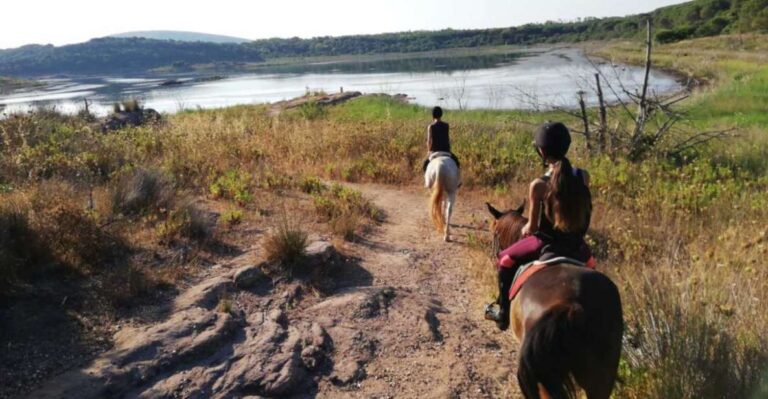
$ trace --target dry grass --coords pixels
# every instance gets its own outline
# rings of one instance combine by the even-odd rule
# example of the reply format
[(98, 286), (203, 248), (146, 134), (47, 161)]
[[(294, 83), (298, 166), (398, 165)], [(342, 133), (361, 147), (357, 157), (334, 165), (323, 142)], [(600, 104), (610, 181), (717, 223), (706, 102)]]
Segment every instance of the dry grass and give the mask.
[(272, 265), (272, 270), (280, 274), (286, 274), (291, 275), (294, 268), (298, 266), (305, 257), (308, 237), (307, 232), (303, 230), (297, 225), (289, 220), (287, 213), (283, 208), (282, 220), (279, 226), (271, 234), (267, 236), (264, 242), (263, 247), (267, 259)]
[(117, 179), (114, 189), (112, 203), (114, 213), (130, 216), (141, 216), (149, 214), (155, 214), (164, 212), (172, 207), (175, 191), (168, 179), (158, 170), (137, 169), (127, 171)]

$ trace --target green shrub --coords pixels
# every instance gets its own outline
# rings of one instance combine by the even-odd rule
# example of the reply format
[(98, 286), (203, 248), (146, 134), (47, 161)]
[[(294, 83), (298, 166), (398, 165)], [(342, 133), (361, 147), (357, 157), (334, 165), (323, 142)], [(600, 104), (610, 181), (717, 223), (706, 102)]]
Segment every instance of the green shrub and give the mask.
[(315, 120), (323, 118), (328, 114), (325, 108), (314, 100), (310, 100), (298, 107), (298, 112), (304, 119), (309, 120)]
[(691, 38), (696, 30), (696, 28), (691, 26), (688, 26), (676, 29), (664, 30), (658, 32), (655, 36), (656, 41), (662, 44), (671, 43)]
[(318, 177), (312, 176), (305, 176), (300, 180), (299, 186), (300, 190), (308, 194), (318, 194), (324, 192), (328, 188)]
[(251, 188), (252, 180), (250, 174), (244, 171), (230, 170), (225, 173), (217, 179), (214, 183), (209, 186), (209, 191), (214, 198), (223, 198), (233, 200), (239, 204), (244, 205), (253, 201), (253, 196), (251, 192)]

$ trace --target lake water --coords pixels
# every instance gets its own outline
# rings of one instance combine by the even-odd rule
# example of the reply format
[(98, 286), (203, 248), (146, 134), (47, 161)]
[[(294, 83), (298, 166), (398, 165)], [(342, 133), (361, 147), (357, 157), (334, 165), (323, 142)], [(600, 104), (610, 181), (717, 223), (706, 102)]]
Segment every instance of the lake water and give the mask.
[[(62, 112), (73, 113), (83, 108), (83, 99), (87, 98), (91, 103), (91, 110), (102, 115), (109, 111), (113, 102), (128, 98), (138, 98), (144, 104), (161, 112), (172, 112), (192, 108), (210, 108), (280, 101), (303, 95), (307, 90), (333, 92), (341, 90), (369, 93), (407, 94), (412, 102), (427, 106), (440, 105), (447, 108), (527, 109), (577, 106), (577, 92), (585, 90), (587, 102), (593, 105), (596, 101), (593, 90), (595, 68), (579, 49), (566, 49), (532, 50), (473, 56), (442, 56), (300, 65), (270, 66), (212, 81), (210, 75), (116, 76), (47, 79), (45, 88), (14, 93), (0, 97), (0, 107), (3, 113), (22, 112), (41, 106), (54, 107)], [(635, 92), (642, 82), (643, 68), (602, 63), (597, 66), (607, 81), (602, 84), (606, 99), (612, 102), (629, 97), (624, 91)], [(681, 89), (673, 76), (660, 71), (651, 71), (651, 92), (661, 94)], [(169, 79), (177, 79), (182, 85), (160, 86)]]

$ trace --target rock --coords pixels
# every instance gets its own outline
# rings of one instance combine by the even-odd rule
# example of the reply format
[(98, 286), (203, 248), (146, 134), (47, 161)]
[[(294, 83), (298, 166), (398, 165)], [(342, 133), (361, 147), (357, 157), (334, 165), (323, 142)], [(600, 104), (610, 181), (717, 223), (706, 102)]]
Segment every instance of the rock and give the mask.
[(162, 87), (175, 86), (183, 84), (183, 81), (182, 81), (175, 79), (171, 79), (164, 81), (158, 85)]
[(100, 120), (99, 125), (101, 131), (105, 133), (111, 131), (118, 130), (128, 126), (140, 126), (147, 123), (156, 123), (162, 120), (161, 114), (155, 110), (150, 108), (142, 108), (134, 111), (125, 111), (115, 112)]
[(307, 309), (310, 312), (340, 310), (345, 314), (353, 318), (371, 319), (379, 316), (389, 308), (396, 295), (395, 289), (391, 287), (367, 287), (363, 288), (357, 288), (345, 291), (331, 297), (322, 302)]
[(321, 263), (329, 261), (333, 256), (336, 253), (335, 248), (330, 242), (326, 241), (316, 241), (309, 244), (306, 249), (306, 253), (307, 257), (311, 259), (315, 263)]
[(301, 358), (306, 368), (312, 370), (318, 367), (318, 366), (324, 359), (329, 346), (329, 337), (323, 328), (318, 323), (313, 323), (308, 331), (305, 333), (304, 340), (305, 347), (301, 352)]
[(366, 371), (361, 363), (355, 360), (351, 360), (340, 364), (335, 367), (331, 377), (331, 382), (335, 385), (344, 386), (363, 380), (367, 375)]
[(285, 290), (281, 296), (280, 302), (281, 306), (294, 307), (301, 298), (303, 294), (303, 290), (300, 284), (295, 283), (289, 285)]
[(250, 288), (262, 281), (270, 280), (262, 270), (262, 263), (257, 265), (251, 265), (242, 267), (236, 270), (233, 274), (234, 285), (239, 289), (245, 289)]
[(175, 308), (178, 310), (186, 309), (192, 307), (202, 307), (206, 309), (212, 309), (218, 304), (219, 300), (225, 296), (234, 289), (234, 283), (232, 279), (228, 277), (217, 277), (205, 281), (200, 284), (190, 288), (175, 300)]
[(386, 311), (395, 296), (394, 290), (390, 287), (381, 288), (372, 290), (361, 300), (353, 316), (357, 318), (365, 318), (367, 319), (376, 317), (380, 315), (382, 311)]

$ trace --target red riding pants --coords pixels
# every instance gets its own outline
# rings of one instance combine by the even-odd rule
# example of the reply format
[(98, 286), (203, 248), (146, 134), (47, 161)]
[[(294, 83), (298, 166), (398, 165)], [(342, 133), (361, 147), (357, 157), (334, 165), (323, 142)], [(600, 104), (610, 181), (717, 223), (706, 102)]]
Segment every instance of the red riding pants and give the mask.
[(537, 260), (544, 245), (544, 242), (533, 234), (516, 242), (509, 247), (505, 249), (498, 254), (497, 268), (515, 268), (520, 265)]

